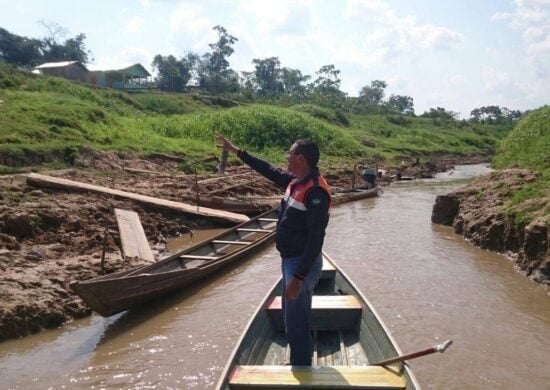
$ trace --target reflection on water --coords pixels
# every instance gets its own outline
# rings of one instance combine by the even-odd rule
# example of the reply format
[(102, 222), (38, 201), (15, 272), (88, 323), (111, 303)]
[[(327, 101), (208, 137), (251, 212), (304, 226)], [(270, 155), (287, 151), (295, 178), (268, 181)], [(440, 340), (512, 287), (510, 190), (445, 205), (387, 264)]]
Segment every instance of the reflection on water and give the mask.
[[(388, 187), (380, 198), (368, 199), (335, 208), (332, 212), (325, 248), (353, 279), (373, 304), (405, 353), (424, 348), (450, 338), (455, 343), (447, 352), (414, 360), (411, 364), (423, 388), (446, 389), (546, 389), (550, 380), (548, 358), (550, 354), (550, 301), (547, 292), (516, 272), (508, 258), (472, 246), (450, 228), (430, 224), (431, 209), (436, 195), (447, 192), (464, 183), (465, 178), (487, 168), (477, 167), (458, 167), (453, 174), (443, 175), (436, 180), (411, 182)], [(67, 325), (60, 329), (0, 344), (0, 370), (5, 388), (158, 388), (207, 389), (213, 387), (240, 334), (259, 303), (279, 276), (280, 266), (278, 255), (272, 245), (251, 259), (230, 267), (224, 273), (165, 299), (153, 302), (141, 310), (130, 311), (105, 319), (96, 315)]]

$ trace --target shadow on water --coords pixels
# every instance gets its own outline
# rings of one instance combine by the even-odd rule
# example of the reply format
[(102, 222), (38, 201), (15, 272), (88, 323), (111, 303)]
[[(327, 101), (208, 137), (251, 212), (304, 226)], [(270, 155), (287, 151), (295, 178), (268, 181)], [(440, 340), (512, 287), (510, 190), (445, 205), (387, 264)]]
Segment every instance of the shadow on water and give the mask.
[[(172, 309), (179, 304), (184, 304), (186, 300), (206, 289), (210, 283), (223, 277), (223, 274), (216, 274), (209, 278), (197, 282), (191, 286), (167, 294), (145, 303), (141, 306), (130, 309), (117, 315), (115, 319), (106, 325), (103, 334), (98, 342), (98, 346), (111, 340), (125, 333), (131, 332), (136, 327), (141, 326), (144, 322), (152, 320), (156, 317), (168, 314), (171, 310), (173, 314), (167, 316), (163, 321), (172, 321), (179, 313)], [(155, 328), (150, 328), (152, 334), (155, 332)], [(231, 268), (225, 269), (229, 272)]]
[[(114, 319), (110, 321), (111, 317), (104, 320), (107, 322), (103, 334), (97, 344), (98, 346), (108, 342), (116, 338), (122, 334), (130, 332), (145, 322), (158, 320), (158, 317), (162, 317), (161, 323), (171, 323), (182, 313), (178, 310), (173, 310), (178, 306), (184, 305), (192, 300), (197, 296), (202, 296), (207, 292), (211, 285), (215, 284), (230, 275), (240, 268), (244, 271), (244, 266), (254, 256), (247, 256), (242, 259), (229, 264), (217, 272), (198, 281), (189, 286), (185, 287), (162, 296), (148, 302), (139, 307), (133, 308), (114, 316)], [(147, 327), (151, 335), (156, 332), (156, 327)], [(260, 253), (266, 250), (270, 245), (268, 244), (258, 251)], [(142, 338), (150, 335), (141, 334)], [(188, 309), (191, 313), (194, 311)]]

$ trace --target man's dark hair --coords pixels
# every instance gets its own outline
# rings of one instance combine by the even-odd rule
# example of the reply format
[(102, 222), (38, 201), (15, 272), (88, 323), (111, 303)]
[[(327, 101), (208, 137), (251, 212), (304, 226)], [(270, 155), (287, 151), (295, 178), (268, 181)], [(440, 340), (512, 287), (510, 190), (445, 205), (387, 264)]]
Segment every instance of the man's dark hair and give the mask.
[(295, 142), (296, 146), (297, 145), (294, 151), (297, 154), (303, 155), (307, 162), (309, 166), (313, 169), (317, 168), (317, 165), (319, 160), (320, 154), (318, 146), (314, 141), (307, 139), (300, 139)]

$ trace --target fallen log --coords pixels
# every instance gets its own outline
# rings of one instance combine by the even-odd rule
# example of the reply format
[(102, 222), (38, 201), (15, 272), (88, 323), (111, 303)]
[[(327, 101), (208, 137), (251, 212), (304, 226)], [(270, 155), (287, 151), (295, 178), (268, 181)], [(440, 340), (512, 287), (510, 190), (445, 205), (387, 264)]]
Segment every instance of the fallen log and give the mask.
[(149, 174), (153, 174), (158, 175), (162, 172), (157, 171), (147, 170), (131, 168), (127, 167), (123, 167), (123, 170), (132, 173), (136, 173)]
[(197, 215), (234, 222), (243, 222), (249, 220), (246, 215), (222, 211), (203, 207), (199, 207), (180, 202), (177, 202), (129, 192), (69, 180), (32, 173), (27, 176), (27, 184), (39, 187), (53, 188), (77, 191), (88, 191), (107, 194), (120, 198), (131, 199), (146, 204), (178, 211), (189, 214)]
[(185, 162), (186, 160), (186, 158), (179, 156), (171, 155), (160, 153), (150, 153), (148, 157), (177, 162)]

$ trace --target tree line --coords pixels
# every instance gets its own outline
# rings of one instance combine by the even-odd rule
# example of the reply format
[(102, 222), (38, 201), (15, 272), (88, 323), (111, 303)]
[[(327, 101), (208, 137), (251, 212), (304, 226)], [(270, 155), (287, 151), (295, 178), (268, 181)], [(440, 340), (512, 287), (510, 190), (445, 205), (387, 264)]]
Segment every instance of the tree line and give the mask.
[(81, 33), (73, 37), (66, 38), (67, 34), (67, 30), (55, 23), (41, 21), (40, 23), (46, 31), (46, 36), (41, 39), (24, 37), (11, 33), (0, 26), (0, 61), (14, 64), (21, 67), (33, 67), (47, 62), (70, 61), (79, 61), (85, 64), (91, 60), (91, 52), (86, 49), (85, 43), (86, 35)]
[[(170, 92), (187, 92), (197, 90), (217, 95), (221, 95), (247, 101), (257, 101), (288, 105), (300, 103), (309, 103), (343, 112), (358, 114), (393, 114), (415, 116), (413, 97), (404, 95), (392, 94), (386, 98), (387, 81), (374, 80), (360, 89), (358, 96), (350, 96), (341, 90), (340, 71), (332, 64), (323, 65), (313, 76), (303, 74), (301, 70), (283, 66), (278, 57), (258, 58), (253, 59), (254, 70), (238, 72), (230, 67), (229, 58), (234, 52), (234, 44), (239, 40), (223, 27), (219, 25), (212, 28), (217, 32), (217, 41), (209, 44), (210, 51), (203, 54), (188, 52), (179, 59), (173, 55), (155, 55), (151, 64), (156, 74), (156, 83), (158, 90)], [(86, 34), (79, 34), (74, 37), (65, 39), (68, 31), (54, 23), (41, 22), (47, 33), (44, 39), (36, 39), (17, 36), (0, 27), (0, 60), (22, 66), (34, 66), (46, 62), (76, 60), (86, 64), (91, 60), (91, 54), (85, 45)], [(474, 109), (470, 114), (470, 120), (476, 122), (499, 123), (516, 120), (521, 116), (521, 112), (497, 106), (487, 106)], [(459, 117), (457, 113), (438, 107), (425, 112), (421, 116), (440, 122), (455, 121)]]

